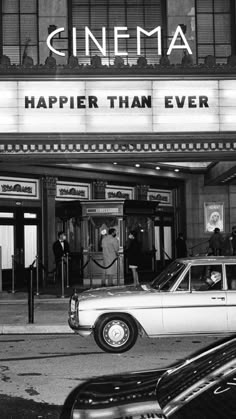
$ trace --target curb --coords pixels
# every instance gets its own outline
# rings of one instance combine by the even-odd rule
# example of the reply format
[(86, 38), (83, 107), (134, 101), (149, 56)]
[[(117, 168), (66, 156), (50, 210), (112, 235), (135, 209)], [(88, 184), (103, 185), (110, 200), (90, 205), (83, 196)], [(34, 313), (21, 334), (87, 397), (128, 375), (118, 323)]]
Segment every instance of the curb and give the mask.
[(0, 335), (7, 334), (69, 334), (74, 333), (71, 328), (67, 325), (39, 325), (35, 324), (19, 325), (9, 325), (5, 324), (7, 325), (1, 325), (0, 328)]
[[(70, 297), (66, 297), (62, 298), (63, 297), (53, 298), (39, 298), (35, 297), (34, 299), (34, 303), (48, 303), (63, 304), (68, 304)], [(28, 304), (28, 299), (18, 299), (16, 300), (0, 299), (0, 305), (5, 305), (3, 304), (11, 305)]]

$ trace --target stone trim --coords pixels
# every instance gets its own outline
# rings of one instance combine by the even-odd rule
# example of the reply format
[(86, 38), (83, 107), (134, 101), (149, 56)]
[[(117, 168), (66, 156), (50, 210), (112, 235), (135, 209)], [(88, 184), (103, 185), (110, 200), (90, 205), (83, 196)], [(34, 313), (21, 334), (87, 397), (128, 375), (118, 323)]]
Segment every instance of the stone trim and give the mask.
[(0, 75), (56, 75), (71, 75), (75, 76), (84, 75), (112, 75), (110, 76), (133, 75), (137, 76), (146, 75), (183, 75), (187, 74), (194, 75), (213, 75), (236, 74), (236, 56), (227, 57), (227, 64), (216, 64), (213, 56), (213, 60), (209, 60), (209, 56), (207, 56), (204, 64), (196, 65), (185, 61), (178, 64), (170, 64), (168, 60), (161, 61), (161, 64), (143, 64), (139, 59), (138, 64), (130, 65), (108, 65), (97, 64), (92, 61), (90, 65), (83, 65), (72, 59), (69, 59), (69, 63), (64, 65), (58, 65), (54, 57), (48, 57), (45, 62), (45, 64), (36, 64), (35, 66), (29, 56), (23, 65), (17, 65), (11, 64), (10, 59), (6, 56), (2, 56), (0, 60)]
[(48, 141), (46, 140), (36, 143), (25, 138), (20, 141), (15, 142), (5, 141), (7, 142), (0, 141), (0, 155), (38, 155), (55, 155), (53, 156), (68, 154), (72, 157), (74, 155), (86, 155), (90, 154), (103, 155), (108, 155), (116, 153), (116, 157), (120, 154), (121, 156), (128, 155), (152, 154), (152, 158), (154, 153), (163, 154), (169, 153), (174, 154), (183, 154), (187, 155), (198, 152), (198, 153), (215, 152), (220, 153), (236, 151), (236, 138), (234, 134), (231, 138), (214, 139), (216, 140), (200, 138), (199, 140), (194, 134), (190, 141), (183, 136), (181, 141), (177, 140), (163, 138), (156, 140), (129, 140), (129, 135), (126, 136), (126, 141), (119, 142), (114, 138), (110, 138), (109, 142), (96, 139), (88, 139), (87, 142), (69, 140), (65, 141), (61, 140), (60, 142), (55, 140)]

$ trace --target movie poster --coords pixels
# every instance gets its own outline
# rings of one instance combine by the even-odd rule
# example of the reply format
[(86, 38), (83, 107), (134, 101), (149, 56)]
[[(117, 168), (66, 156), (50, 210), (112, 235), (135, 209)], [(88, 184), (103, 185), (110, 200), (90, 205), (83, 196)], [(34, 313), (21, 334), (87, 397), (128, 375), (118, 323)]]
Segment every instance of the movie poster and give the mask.
[(206, 233), (210, 232), (214, 232), (214, 228), (219, 228), (222, 233), (224, 230), (224, 204), (222, 203), (210, 202), (212, 203), (204, 203), (204, 213), (205, 231)]

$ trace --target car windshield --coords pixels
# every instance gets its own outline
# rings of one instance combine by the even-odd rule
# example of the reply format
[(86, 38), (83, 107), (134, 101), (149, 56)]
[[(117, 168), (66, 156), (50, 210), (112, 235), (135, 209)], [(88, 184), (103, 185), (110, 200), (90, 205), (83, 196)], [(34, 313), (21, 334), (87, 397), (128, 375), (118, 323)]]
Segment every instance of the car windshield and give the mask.
[(179, 276), (183, 271), (185, 269), (186, 265), (180, 262), (176, 261), (173, 261), (167, 268), (162, 271), (158, 277), (154, 279), (154, 280), (151, 284), (152, 288), (158, 289), (162, 291), (166, 291), (170, 290), (175, 282)]

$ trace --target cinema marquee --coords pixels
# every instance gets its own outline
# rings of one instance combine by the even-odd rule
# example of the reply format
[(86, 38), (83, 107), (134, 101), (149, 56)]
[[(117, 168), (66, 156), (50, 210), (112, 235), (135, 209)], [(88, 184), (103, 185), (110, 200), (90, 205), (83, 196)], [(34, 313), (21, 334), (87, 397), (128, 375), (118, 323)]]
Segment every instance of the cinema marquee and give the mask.
[[(102, 27), (102, 44), (100, 44), (88, 27), (85, 27), (85, 55), (90, 57), (90, 39), (92, 40), (98, 49), (104, 57), (107, 56), (106, 29), (105, 27)], [(180, 26), (177, 26), (176, 30), (173, 36), (169, 47), (167, 51), (167, 55), (170, 55), (173, 49), (178, 49), (187, 50), (190, 55), (192, 55), (192, 52), (184, 34)], [(149, 32), (138, 26), (136, 27), (137, 56), (141, 55), (141, 34), (149, 37), (157, 33), (157, 54), (162, 56), (161, 37), (161, 27), (159, 26), (155, 28)], [(119, 51), (119, 39), (126, 39), (130, 38), (130, 34), (128, 32), (128, 27), (114, 27), (114, 56), (128, 56), (128, 51)], [(64, 27), (60, 27), (51, 32), (47, 38), (46, 42), (48, 47), (51, 51), (57, 55), (65, 57), (65, 53), (59, 51), (54, 48), (52, 44), (54, 37), (65, 30)], [(77, 55), (76, 27), (72, 27), (72, 40), (73, 56)], [(181, 40), (180, 44), (175, 44), (178, 38)]]

